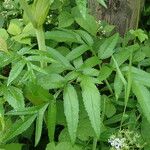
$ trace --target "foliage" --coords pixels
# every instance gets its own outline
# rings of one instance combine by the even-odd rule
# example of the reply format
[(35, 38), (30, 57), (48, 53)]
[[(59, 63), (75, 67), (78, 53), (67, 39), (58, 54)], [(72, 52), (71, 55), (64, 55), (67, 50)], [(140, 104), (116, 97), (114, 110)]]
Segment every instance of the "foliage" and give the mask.
[[(29, 149), (64, 150), (79, 150), (114, 149), (117, 143), (112, 143), (117, 140), (125, 139), (126, 146), (118, 146), (121, 150), (136, 149), (141, 149), (148, 150), (150, 145), (149, 139), (150, 137), (148, 130), (150, 122), (150, 112), (149, 108), (150, 90), (150, 67), (149, 36), (141, 29), (131, 30), (122, 37), (113, 31), (114, 27), (102, 21), (97, 22), (94, 17), (89, 14), (86, 5), (87, 1), (73, 0), (38, 0), (31, 1), (21, 0), (8, 0), (0, 2), (0, 37), (0, 139), (0, 148), (7, 149), (14, 147), (19, 150), (23, 147), (28, 150)], [(107, 7), (105, 1), (97, 0), (102, 6)], [(134, 142), (130, 139), (135, 138)], [(7, 12), (4, 16), (5, 10)]]

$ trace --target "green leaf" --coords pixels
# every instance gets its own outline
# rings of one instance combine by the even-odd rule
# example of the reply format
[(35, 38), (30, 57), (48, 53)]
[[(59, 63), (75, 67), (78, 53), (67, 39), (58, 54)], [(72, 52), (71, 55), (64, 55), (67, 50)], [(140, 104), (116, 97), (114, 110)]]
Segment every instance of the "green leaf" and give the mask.
[(86, 44), (89, 46), (92, 46), (94, 42), (92, 36), (87, 32), (83, 30), (76, 30), (76, 33), (78, 33)]
[(82, 69), (80, 70), (87, 68), (93, 67), (101, 63), (101, 62), (97, 56), (92, 56), (94, 57), (91, 57), (85, 60), (83, 64), (84, 65), (80, 65), (82, 66), (78, 69)]
[(0, 146), (0, 149), (3, 150), (8, 150), (13, 149), (18, 150), (22, 150), (23, 144), (16, 143), (13, 143), (9, 144), (5, 144), (4, 146)]
[(26, 98), (34, 104), (37, 105), (42, 104), (51, 100), (52, 99), (52, 95), (50, 94), (48, 90), (46, 90), (39, 84), (31, 82), (27, 82), (24, 89), (24, 94)]
[(97, 0), (100, 4), (106, 8), (107, 8), (107, 6), (105, 2), (105, 0)]
[(76, 7), (72, 9), (72, 13), (75, 18), (75, 20), (80, 26), (91, 34), (91, 35), (96, 36), (96, 34), (98, 30), (98, 25), (94, 17), (88, 14), (87, 13), (84, 19), (80, 13), (79, 9)]
[(64, 103), (64, 112), (65, 114), (68, 127), (68, 129), (72, 144), (73, 143), (75, 143), (76, 137), (77, 128), (78, 124), (79, 114), (79, 109), (78, 98), (75, 88), (70, 84), (69, 84), (65, 87), (63, 95)]
[(6, 132), (4, 135), (3, 133), (2, 140), (4, 143), (12, 139), (18, 135), (22, 133), (31, 126), (31, 125), (35, 119), (36, 117), (36, 115), (32, 115), (34, 116), (27, 117), (23, 120), (21, 120), (21, 119), (17, 121), (13, 124), (12, 125)]
[(8, 31), (7, 29), (8, 33), (9, 33), (13, 35), (19, 35), (21, 33), (21, 29), (19, 25), (19, 21), (14, 20), (16, 21), (12, 20), (9, 25), (8, 27)]
[(66, 57), (69, 61), (71, 61), (80, 56), (85, 52), (90, 49), (89, 48), (88, 46), (84, 44), (85, 45), (82, 45), (72, 50)]
[(138, 29), (136, 30), (130, 30), (130, 33), (136, 37), (138, 38), (141, 43), (146, 40), (148, 39), (148, 37), (144, 32), (142, 29)]
[(48, 106), (48, 104), (45, 104), (39, 111), (37, 115), (36, 123), (35, 138), (35, 145), (36, 147), (39, 142), (41, 137), (43, 125), (43, 122), (44, 114)]
[(48, 49), (47, 50), (50, 55), (59, 62), (67, 68), (69, 69), (73, 69), (73, 67), (66, 58), (62, 55), (60, 54), (62, 53), (60, 53), (56, 50), (52, 48), (48, 47)]
[(76, 0), (76, 3), (80, 12), (84, 19), (85, 17), (86, 19), (86, 12), (87, 14), (86, 9), (87, 0)]
[[(150, 73), (144, 71), (140, 69), (133, 67), (131, 67), (132, 78), (135, 80), (148, 87), (150, 87)], [(122, 67), (122, 72), (126, 72), (127, 73), (129, 69), (128, 65), (127, 67), (126, 65), (123, 69)]]
[(100, 47), (98, 51), (98, 55), (100, 59), (104, 59), (108, 58), (115, 52), (114, 49), (117, 43), (119, 38), (119, 34), (117, 33), (115, 34), (109, 38), (106, 39)]
[[(70, 13), (66, 11), (62, 11), (58, 17), (59, 25), (59, 27), (67, 27), (71, 25), (74, 21), (74, 19)], [(66, 20), (66, 18), (67, 18), (67, 19)]]
[(43, 88), (48, 90), (49, 89), (61, 88), (65, 85), (66, 81), (62, 76), (58, 74), (53, 73), (51, 74), (46, 75), (42, 74), (39, 74), (37, 78), (37, 80), (38, 84), (42, 86)]
[(119, 98), (123, 88), (123, 83), (119, 77), (118, 73), (117, 72), (115, 77), (114, 84), (114, 89), (116, 100), (118, 100), (118, 98)]
[(18, 116), (24, 115), (22, 116), (27, 115), (31, 115), (36, 114), (40, 111), (39, 110), (43, 108), (46, 104), (43, 104), (41, 105), (30, 107), (23, 108), (21, 109), (16, 110), (18, 111), (14, 110), (10, 111), (5, 114), (7, 115), (20, 115)]
[(101, 69), (100, 70), (98, 77), (99, 80), (102, 81), (107, 79), (111, 74), (113, 70), (111, 70), (113, 69), (108, 66), (104, 65), (103, 65)]
[(0, 51), (6, 52), (7, 53), (8, 52), (7, 45), (6, 41), (2, 38), (0, 36)]
[(10, 104), (8, 105), (10, 105), (16, 110), (24, 108), (25, 104), (24, 103), (24, 99), (23, 94), (21, 90), (22, 89), (20, 89), (16, 87), (10, 86), (8, 87), (4, 87), (3, 92), (5, 100)]
[(50, 39), (58, 42), (72, 42), (79, 43), (83, 43), (83, 42), (79, 36), (74, 32), (71, 31), (67, 32), (69, 30), (65, 30), (61, 31), (58, 30), (54, 31), (48, 31), (45, 33), (45, 37), (46, 39)]
[(21, 60), (19, 61), (14, 64), (13, 65), (8, 78), (7, 85), (9, 85), (12, 81), (16, 79), (23, 69), (25, 65), (26, 64), (24, 60)]
[(0, 28), (0, 38), (4, 38), (2, 39), (7, 40), (9, 36), (6, 30), (2, 28)]
[(55, 128), (56, 124), (56, 118), (57, 112), (56, 99), (52, 99), (50, 102), (48, 109), (47, 124), (48, 131), (49, 141), (54, 141)]
[(149, 123), (150, 123), (150, 108), (149, 110), (150, 102), (150, 91), (144, 86), (138, 82), (137, 81), (133, 81), (132, 85), (132, 89), (137, 98), (138, 102), (139, 103), (142, 110), (143, 114)]
[[(114, 54), (114, 57), (116, 61), (118, 63), (118, 67), (119, 66), (125, 62), (127, 59), (128, 61), (129, 56), (134, 52), (139, 50), (140, 48), (141, 47), (137, 44), (133, 44), (135, 45), (128, 46), (124, 48), (121, 48), (121, 49), (118, 53)], [(115, 67), (115, 66), (114, 62), (111, 62), (112, 66)]]
[(81, 82), (82, 94), (84, 105), (87, 112), (92, 126), (95, 132), (97, 138), (99, 138), (100, 134), (101, 119), (100, 116), (100, 94), (97, 88), (93, 82), (92, 82), (90, 78), (86, 77), (83, 77)]

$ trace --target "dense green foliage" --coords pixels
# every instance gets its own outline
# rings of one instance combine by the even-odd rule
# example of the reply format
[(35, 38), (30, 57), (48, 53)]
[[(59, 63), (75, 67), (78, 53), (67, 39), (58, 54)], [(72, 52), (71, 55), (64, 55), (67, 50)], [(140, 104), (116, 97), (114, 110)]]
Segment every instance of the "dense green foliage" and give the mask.
[[(150, 123), (150, 44), (148, 33), (141, 29), (131, 30), (122, 37), (118, 33), (114, 33), (114, 26), (108, 24), (102, 21), (96, 21), (94, 17), (89, 14), (86, 7), (87, 1), (75, 0), (27, 0), (6, 0), (0, 2), (0, 103), (0, 148), (7, 150), (13, 149), (18, 150), (28, 150), (32, 149), (49, 150), (136, 150), (149, 150), (150, 144), (150, 132), (149, 134)], [(107, 8), (105, 1), (97, 0), (101, 5)], [(147, 16), (149, 13), (147, 5), (143, 15)], [(149, 21), (146, 22), (145, 30), (149, 25)]]

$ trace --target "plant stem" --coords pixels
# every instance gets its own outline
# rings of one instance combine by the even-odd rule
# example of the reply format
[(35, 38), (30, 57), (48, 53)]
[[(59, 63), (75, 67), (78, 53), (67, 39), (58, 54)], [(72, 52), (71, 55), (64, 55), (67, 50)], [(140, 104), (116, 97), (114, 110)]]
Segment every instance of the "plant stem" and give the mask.
[(93, 141), (93, 146), (92, 150), (96, 150), (97, 142), (97, 138), (94, 138)]
[[(44, 31), (42, 26), (41, 26), (36, 29), (34, 30), (36, 30), (36, 34), (38, 45), (39, 50), (44, 51), (46, 51), (45, 38)], [(43, 68), (47, 66), (47, 63), (42, 61), (41, 62), (41, 67)]]

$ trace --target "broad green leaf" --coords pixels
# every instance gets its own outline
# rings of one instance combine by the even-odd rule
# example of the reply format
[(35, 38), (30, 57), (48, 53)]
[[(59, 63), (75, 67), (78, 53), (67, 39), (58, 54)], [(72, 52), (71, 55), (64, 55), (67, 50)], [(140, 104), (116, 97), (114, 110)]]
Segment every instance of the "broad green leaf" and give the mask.
[(72, 50), (66, 57), (69, 61), (75, 60), (74, 59), (79, 57), (80, 56), (85, 52), (90, 49), (89, 48), (88, 46), (84, 44), (85, 45), (82, 45)]
[[(131, 67), (132, 77), (133, 79), (148, 87), (150, 87), (150, 73), (144, 71), (140, 69), (133, 67)], [(127, 73), (129, 69), (129, 68), (130, 67), (126, 66), (122, 68), (122, 72), (126, 72)]]
[(10, 105), (16, 110), (24, 108), (25, 104), (24, 103), (24, 99), (23, 94), (21, 90), (22, 89), (16, 88), (18, 87), (9, 86), (8, 87), (4, 87), (3, 91), (4, 97), (4, 98), (9, 104)]
[(20, 119), (13, 124), (6, 132), (4, 135), (3, 133), (2, 140), (4, 143), (12, 139), (18, 135), (22, 133), (31, 126), (31, 125), (35, 119), (36, 117), (36, 115), (32, 115), (34, 116), (27, 117), (23, 120)]
[[(66, 11), (62, 11), (58, 17), (59, 25), (59, 27), (67, 27), (71, 25), (74, 21), (74, 19), (70, 13)], [(67, 18), (67, 19), (66, 20), (66, 18)]]
[[(117, 52), (119, 53), (114, 54), (114, 57), (116, 61), (118, 63), (118, 67), (119, 66), (122, 64), (129, 58), (130, 54), (138, 50), (140, 49), (138, 48), (140, 48), (138, 44), (133, 44), (135, 45), (128, 46), (124, 48), (121, 48), (121, 51)], [(115, 65), (113, 61), (111, 63), (114, 68), (115, 66)]]
[(76, 58), (73, 62), (73, 63), (76, 69), (77, 68), (78, 69), (83, 63), (83, 59), (81, 55), (80, 57)]
[(59, 30), (55, 30), (57, 31), (48, 31), (45, 33), (45, 37), (46, 39), (50, 39), (58, 42), (72, 42), (79, 43), (83, 43), (83, 42), (79, 36), (76, 36), (78, 35), (74, 32), (66, 32), (65, 30), (61, 31)]
[(0, 36), (0, 51), (7, 52), (8, 52), (7, 45), (6, 41), (2, 38)]
[(87, 0), (76, 0), (76, 3), (78, 8), (80, 12), (84, 19), (85, 17), (86, 19), (86, 12), (87, 14), (86, 10), (87, 11), (86, 7), (87, 3)]
[(25, 65), (26, 64), (24, 60), (21, 60), (12, 65), (12, 69), (11, 70), (8, 78), (7, 85), (9, 85), (12, 81), (16, 79), (23, 69)]
[(97, 0), (100, 4), (106, 8), (107, 8), (107, 6), (105, 2), (105, 0)]
[(2, 39), (7, 40), (9, 36), (6, 30), (2, 28), (0, 28), (0, 38), (4, 38)]
[(64, 111), (66, 118), (68, 129), (72, 144), (73, 143), (75, 143), (76, 137), (77, 128), (78, 124), (79, 114), (79, 109), (78, 98), (75, 88), (70, 84), (69, 84), (65, 87), (63, 95), (64, 103)]
[(92, 126), (95, 132), (97, 138), (99, 138), (100, 134), (101, 119), (100, 116), (100, 94), (97, 88), (93, 82), (92, 82), (90, 78), (84, 76), (82, 79), (81, 83), (82, 93), (83, 100), (85, 108), (87, 112)]
[(65, 84), (66, 82), (65, 77), (64, 79), (61, 75), (53, 73), (51, 74), (46, 75), (44, 74), (39, 74), (37, 78), (37, 80), (38, 84), (42, 86), (43, 88), (48, 90), (49, 89), (53, 89), (62, 88)]
[(46, 149), (47, 150), (56, 150), (56, 147), (54, 142), (50, 142), (52, 143), (47, 144)]
[(146, 56), (144, 52), (140, 51), (138, 51), (135, 53), (134, 54), (132, 61), (133, 63), (137, 63), (140, 62), (145, 59)]
[(48, 104), (44, 104), (46, 105), (42, 107), (39, 111), (37, 115), (36, 122), (35, 138), (35, 145), (36, 147), (39, 142), (41, 137), (43, 125), (44, 114), (48, 106)]
[(123, 84), (121, 80), (118, 75), (118, 73), (116, 73), (114, 83), (114, 89), (116, 100), (118, 100), (118, 98), (119, 98), (123, 88)]
[(88, 46), (92, 46), (94, 42), (92, 36), (87, 32), (83, 30), (78, 30), (74, 31), (76, 32), (80, 35), (83, 40)]
[(99, 74), (99, 70), (92, 68), (86, 68), (82, 70), (83, 74), (91, 76), (98, 76)]
[(56, 120), (57, 110), (56, 99), (52, 99), (50, 102), (48, 109), (47, 123), (47, 127), (48, 131), (49, 141), (54, 141), (55, 128), (56, 124)]
[(9, 33), (13, 35), (19, 35), (21, 33), (21, 29), (19, 25), (18, 21), (11, 21), (8, 27), (8, 31), (7, 29), (8, 33)]
[(119, 34), (117, 33), (115, 34), (109, 38), (106, 39), (100, 47), (98, 51), (98, 55), (100, 59), (104, 59), (108, 58), (115, 52), (114, 49), (117, 43), (119, 38)]
[(83, 69), (93, 67), (101, 63), (101, 62), (97, 56), (92, 56), (94, 57), (91, 57), (85, 60), (83, 64), (84, 65), (80, 65), (82, 66), (78, 69)]
[(67, 68), (69, 69), (73, 69), (73, 67), (66, 58), (62, 55), (56, 50), (52, 48), (48, 47), (48, 49), (47, 49), (49, 54), (55, 59)]
[(142, 112), (145, 117), (150, 124), (150, 111), (149, 107), (150, 103), (150, 91), (143, 85), (136, 81), (133, 81), (132, 86), (133, 93), (136, 95), (138, 102), (139, 103), (142, 110)]
[(141, 43), (146, 40), (148, 39), (148, 35), (145, 34), (144, 31), (145, 30), (139, 29), (135, 30), (130, 30), (130, 33), (133, 35), (138, 38)]
[(26, 84), (24, 89), (24, 93), (25, 97), (35, 105), (38, 105), (49, 101), (53, 98), (52, 97), (48, 90), (46, 90), (39, 84), (31, 82), (29, 82), (27, 83)]
[(91, 35), (96, 36), (96, 34), (98, 30), (98, 25), (94, 17), (88, 14), (87, 13), (84, 19), (82, 15), (81, 15), (79, 10), (78, 7), (74, 7), (72, 10), (72, 13), (75, 18), (75, 20), (80, 26), (91, 34)]
[(113, 70), (111, 70), (113, 69), (108, 66), (104, 65), (105, 66), (101, 66), (103, 67), (101, 68), (99, 73), (98, 78), (100, 81), (106, 80), (111, 74)]

